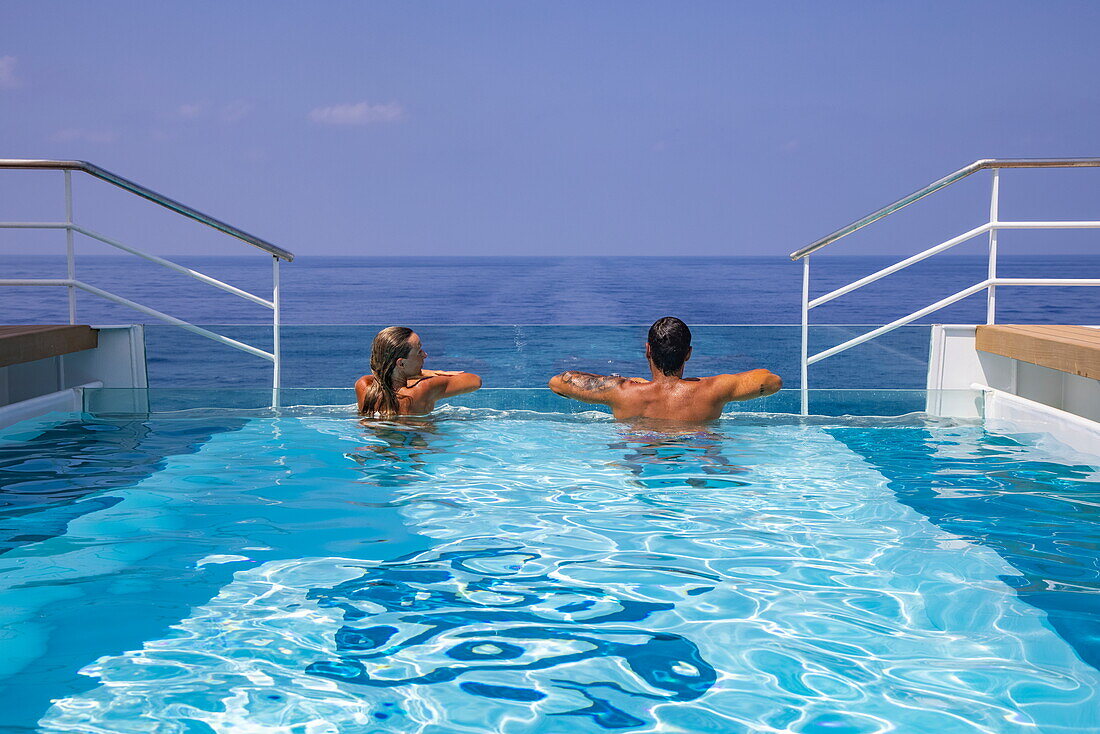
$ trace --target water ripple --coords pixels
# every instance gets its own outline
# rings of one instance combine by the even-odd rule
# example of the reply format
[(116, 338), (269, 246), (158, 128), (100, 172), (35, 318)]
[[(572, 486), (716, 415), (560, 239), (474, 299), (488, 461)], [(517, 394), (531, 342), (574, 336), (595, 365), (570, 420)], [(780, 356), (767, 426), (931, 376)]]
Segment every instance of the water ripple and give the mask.
[[(319, 432), (354, 477), (340, 490), (366, 511), (392, 507), (432, 547), (380, 560), (323, 555), (279, 559), (236, 571), (232, 582), (163, 637), (125, 654), (104, 656), (82, 671), (103, 685), (57, 701), (41, 722), (44, 731), (180, 731), (342, 732), (347, 731), (562, 733), (623, 729), (648, 732), (1046, 732), (1066, 734), (1095, 730), (1100, 673), (1084, 663), (1005, 579), (1019, 577), (1000, 555), (898, 503), (885, 475), (816, 425), (737, 425), (702, 434), (664, 435), (631, 431), (605, 421), (478, 421), (464, 417), (409, 427), (362, 427), (322, 420), (286, 422), (282, 435), (304, 442)], [(1064, 582), (1084, 584), (1090, 575), (1082, 571)]]

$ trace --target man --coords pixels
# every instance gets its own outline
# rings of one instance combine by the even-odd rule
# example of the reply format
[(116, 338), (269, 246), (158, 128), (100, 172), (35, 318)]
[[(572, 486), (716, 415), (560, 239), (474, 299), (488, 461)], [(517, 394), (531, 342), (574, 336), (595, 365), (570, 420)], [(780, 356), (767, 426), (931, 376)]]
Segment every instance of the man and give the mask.
[(650, 380), (568, 371), (550, 379), (549, 386), (555, 393), (584, 402), (610, 405), (616, 419), (655, 419), (686, 422), (710, 421), (719, 417), (725, 404), (732, 401), (742, 401), (773, 394), (782, 387), (782, 379), (765, 369), (696, 378), (683, 378), (684, 366), (691, 355), (690, 331), (685, 323), (675, 317), (663, 317), (651, 326), (645, 351), (652, 375)]

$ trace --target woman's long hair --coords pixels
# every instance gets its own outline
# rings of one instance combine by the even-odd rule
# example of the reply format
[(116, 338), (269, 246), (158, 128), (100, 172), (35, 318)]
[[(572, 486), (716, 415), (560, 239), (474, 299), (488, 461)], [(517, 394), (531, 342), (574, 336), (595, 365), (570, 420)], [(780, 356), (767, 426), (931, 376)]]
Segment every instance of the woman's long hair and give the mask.
[(393, 373), (398, 359), (409, 357), (410, 346), (409, 341), (414, 332), (410, 328), (393, 326), (381, 330), (374, 339), (371, 352), (370, 366), (375, 379), (367, 386), (364, 397), (362, 415), (376, 414), (385, 419), (400, 414), (400, 406), (397, 393), (393, 383)]

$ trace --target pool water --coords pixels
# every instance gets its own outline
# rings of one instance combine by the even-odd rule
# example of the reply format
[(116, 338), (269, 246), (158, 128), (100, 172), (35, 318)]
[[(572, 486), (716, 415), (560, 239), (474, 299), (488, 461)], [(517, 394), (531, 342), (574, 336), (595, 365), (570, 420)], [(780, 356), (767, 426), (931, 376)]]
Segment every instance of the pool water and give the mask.
[(989, 433), (976, 423), (930, 419), (727, 417), (704, 430), (665, 431), (621, 425), (603, 414), (564, 415), (449, 406), (426, 418), (361, 426), (343, 411), (316, 409), (273, 417), (233, 413), (118, 420), (77, 414), (0, 433), (0, 635), (0, 732), (425, 732), (1020, 732), (1100, 732), (1100, 488), (1095, 467), (1018, 437)]

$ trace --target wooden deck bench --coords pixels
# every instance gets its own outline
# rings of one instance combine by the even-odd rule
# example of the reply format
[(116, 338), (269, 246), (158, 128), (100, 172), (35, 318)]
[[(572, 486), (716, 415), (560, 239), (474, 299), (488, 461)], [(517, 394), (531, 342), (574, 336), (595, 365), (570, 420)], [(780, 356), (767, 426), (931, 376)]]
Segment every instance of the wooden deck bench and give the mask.
[(98, 331), (86, 325), (0, 325), (0, 368), (94, 348), (98, 347)]
[(976, 350), (999, 355), (1083, 377), (1100, 380), (1100, 329), (1081, 326), (1055, 325), (978, 325), (976, 332)]

